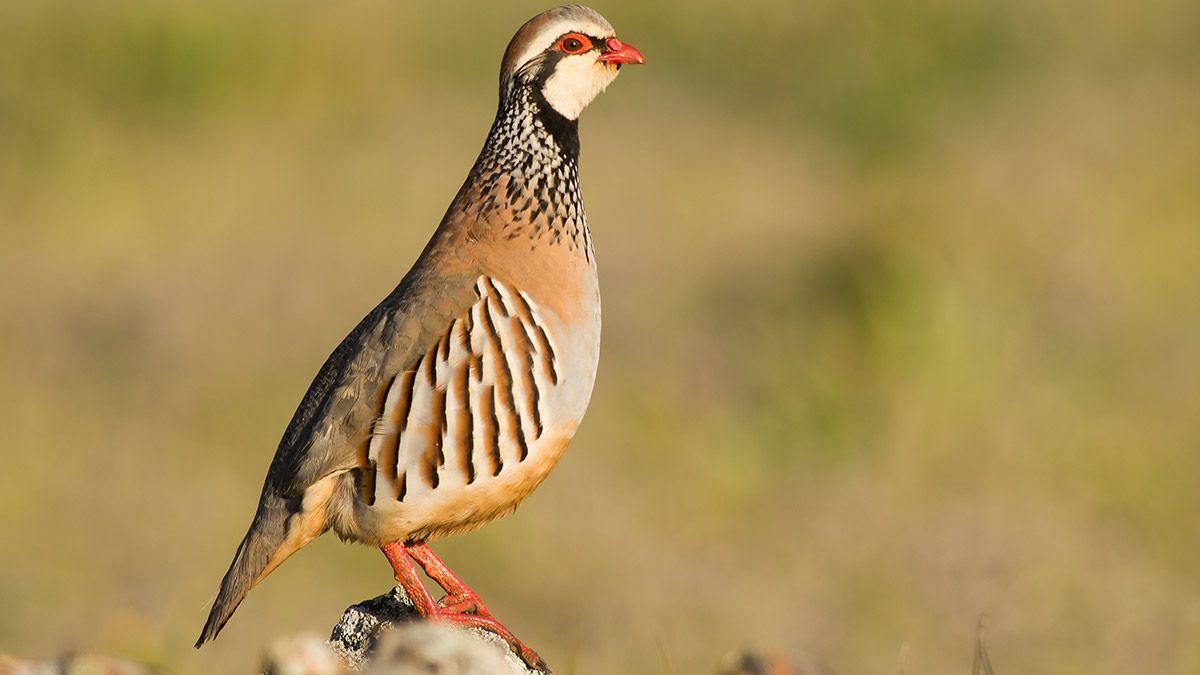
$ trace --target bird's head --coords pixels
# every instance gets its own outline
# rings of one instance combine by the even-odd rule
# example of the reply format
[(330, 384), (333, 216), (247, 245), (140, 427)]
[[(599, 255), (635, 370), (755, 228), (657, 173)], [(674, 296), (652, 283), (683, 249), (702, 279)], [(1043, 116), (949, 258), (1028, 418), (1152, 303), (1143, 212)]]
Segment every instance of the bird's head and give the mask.
[(615, 79), (622, 64), (641, 64), (645, 62), (641, 53), (635, 48), (617, 39), (613, 27), (597, 12), (581, 5), (570, 5), (550, 9), (532, 18), (517, 31), (508, 46), (501, 66), (500, 81), (501, 100), (505, 102), (519, 87), (528, 87), (539, 93), (554, 110), (569, 120), (576, 120), (584, 108)]

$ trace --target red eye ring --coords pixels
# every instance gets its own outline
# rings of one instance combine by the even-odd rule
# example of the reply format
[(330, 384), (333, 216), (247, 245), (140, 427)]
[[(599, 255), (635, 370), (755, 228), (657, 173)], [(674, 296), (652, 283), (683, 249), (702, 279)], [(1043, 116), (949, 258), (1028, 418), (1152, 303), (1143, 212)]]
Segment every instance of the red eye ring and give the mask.
[(583, 53), (593, 48), (592, 42), (587, 36), (577, 33), (570, 33), (560, 38), (556, 46), (562, 52), (572, 55)]

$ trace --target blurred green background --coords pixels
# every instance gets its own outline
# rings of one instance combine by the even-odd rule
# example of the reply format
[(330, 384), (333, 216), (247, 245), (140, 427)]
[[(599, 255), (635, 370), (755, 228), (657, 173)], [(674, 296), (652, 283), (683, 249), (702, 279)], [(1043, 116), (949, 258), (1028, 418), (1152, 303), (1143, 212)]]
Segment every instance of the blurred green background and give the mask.
[[(553, 476), (514, 516), (436, 547), (510, 626), (563, 673), (710, 673), (725, 652), (747, 645), (780, 650), (810, 673), (968, 673), (977, 618), (988, 615), (991, 658), (999, 673), (1194, 673), (1200, 671), (1200, 21), (1197, 1), (705, 0), (686, 3), (609, 2), (596, 6), (650, 62), (626, 73), (584, 114), (582, 179), (601, 268), (606, 334), (595, 399), (575, 443)], [(543, 3), (475, 3), (0, 0), (0, 430), (0, 652), (46, 657), (71, 648), (116, 651), (183, 673), (253, 670), (266, 641), (300, 631), (326, 632), (346, 605), (388, 590), (391, 570), (378, 552), (322, 537), (255, 589), (216, 644), (191, 649), (219, 580), (250, 518), (271, 452), (308, 382), (332, 347), (405, 273), (474, 159), (493, 115), (498, 60), (512, 32)]]

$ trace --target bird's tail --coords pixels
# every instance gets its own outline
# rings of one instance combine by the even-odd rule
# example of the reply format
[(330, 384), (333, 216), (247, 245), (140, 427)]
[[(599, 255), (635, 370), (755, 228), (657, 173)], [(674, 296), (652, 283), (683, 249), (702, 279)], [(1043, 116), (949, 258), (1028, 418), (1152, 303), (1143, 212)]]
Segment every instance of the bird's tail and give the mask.
[(216, 637), (249, 591), (287, 557), (305, 543), (292, 542), (288, 532), (289, 509), (282, 498), (265, 493), (262, 498), (253, 522), (238, 548), (232, 562), (221, 583), (220, 588), (199, 638), (196, 643), (197, 648)]

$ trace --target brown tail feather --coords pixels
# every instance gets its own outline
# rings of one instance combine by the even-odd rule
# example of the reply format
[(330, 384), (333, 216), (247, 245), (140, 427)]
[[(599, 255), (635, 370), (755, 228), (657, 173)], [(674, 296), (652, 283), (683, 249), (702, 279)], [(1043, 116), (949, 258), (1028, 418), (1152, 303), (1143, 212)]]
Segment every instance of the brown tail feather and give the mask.
[(298, 507), (273, 494), (265, 488), (253, 523), (239, 546), (232, 563), (222, 581), (221, 586), (202, 632), (196, 644), (197, 648), (217, 635), (249, 591), (288, 557), (328, 529), (329, 523), (328, 517), (330, 502), (345, 472), (339, 471), (326, 476), (308, 486)]
[(219, 592), (196, 644), (196, 648), (215, 638), (251, 589), (299, 546), (284, 552), (289, 543), (288, 530), (289, 511), (282, 499), (264, 494), (253, 522), (238, 548), (233, 560), (221, 583)]

